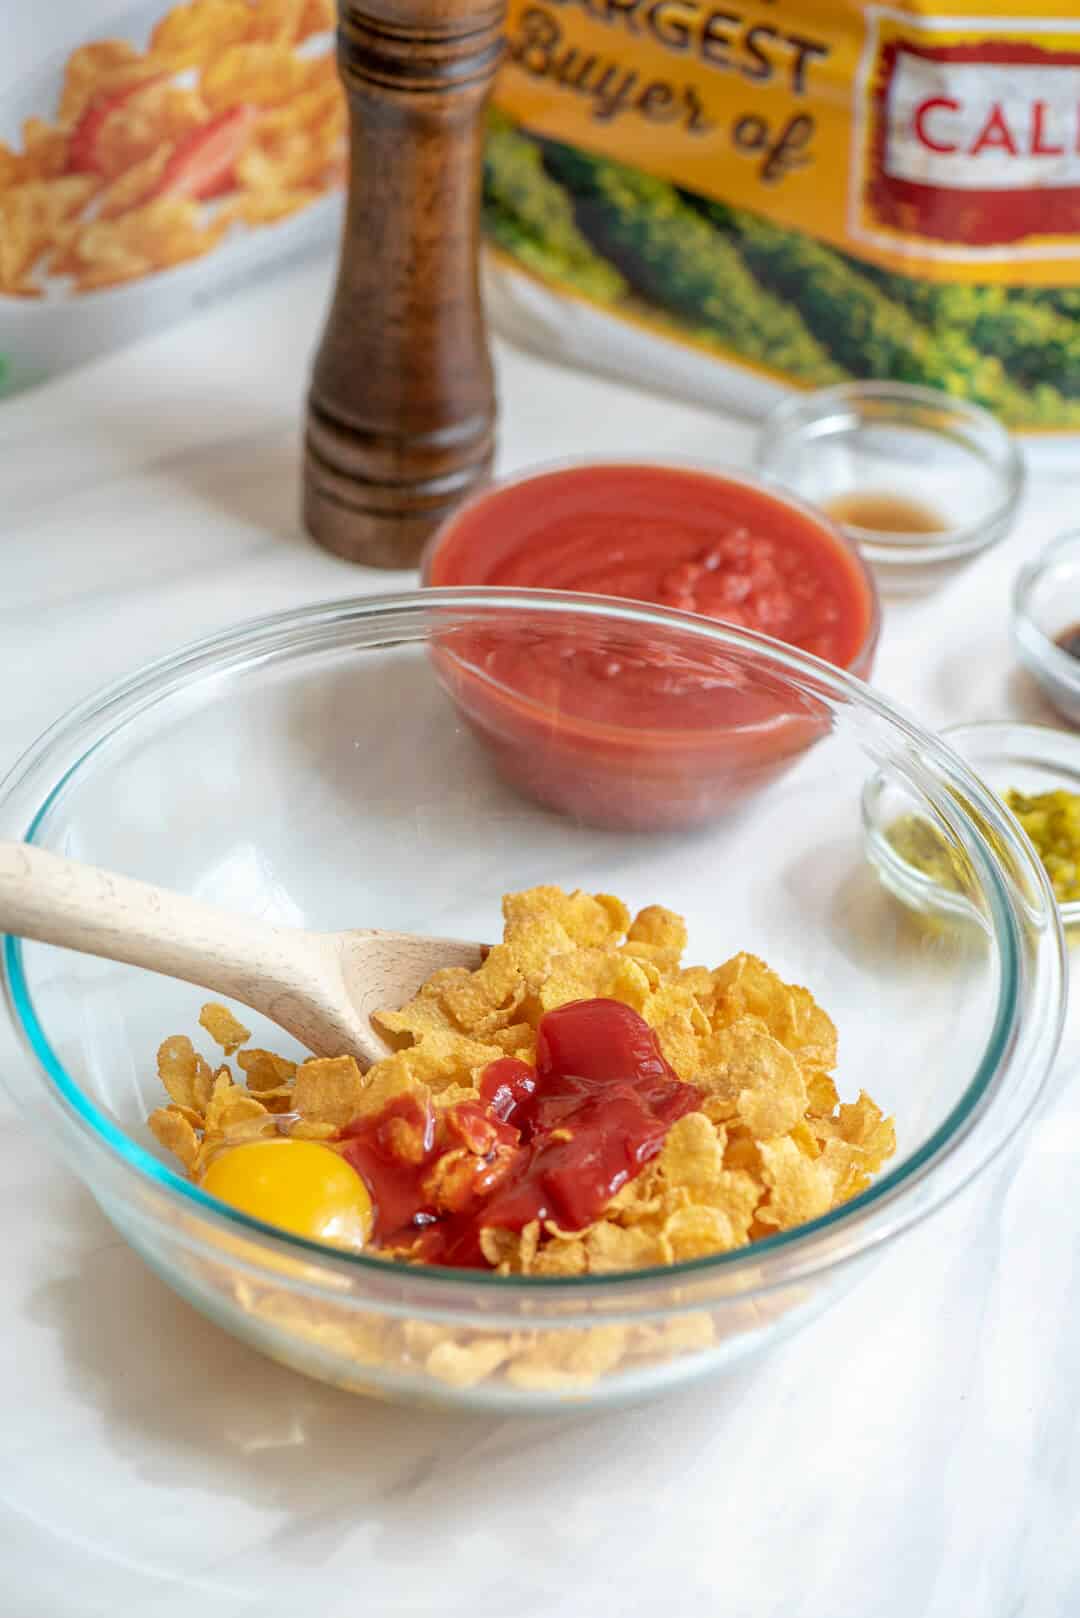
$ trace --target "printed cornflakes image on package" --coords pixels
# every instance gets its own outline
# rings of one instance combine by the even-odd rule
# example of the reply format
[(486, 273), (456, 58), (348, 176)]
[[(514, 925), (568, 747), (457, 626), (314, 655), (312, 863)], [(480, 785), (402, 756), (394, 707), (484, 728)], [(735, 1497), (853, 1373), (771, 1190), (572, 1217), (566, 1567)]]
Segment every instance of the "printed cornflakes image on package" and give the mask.
[(766, 409), (788, 388), (812, 388), (853, 379), (894, 380), (937, 388), (988, 408), (1015, 429), (1047, 436), (1080, 429), (1080, 154), (1076, 94), (1080, 49), (1075, 0), (1016, 0), (993, 8), (974, 0), (914, 0), (902, 7), (847, 0), (800, 7), (782, 0), (510, 0), (507, 62), (498, 82), (488, 141), (483, 195), (491, 308), (511, 335), (568, 359), (751, 413)]
[(77, 31), (67, 7), (60, 17), (44, 17), (34, 36), (53, 45), (36, 68), (19, 74), (0, 93), (0, 366), (0, 388), (18, 386), (166, 323), (271, 265), (331, 242), (338, 228), (347, 157), (346, 108), (334, 53), (335, 0), (182, 0), (171, 6), (155, 0), (114, 16), (115, 6), (80, 6)]

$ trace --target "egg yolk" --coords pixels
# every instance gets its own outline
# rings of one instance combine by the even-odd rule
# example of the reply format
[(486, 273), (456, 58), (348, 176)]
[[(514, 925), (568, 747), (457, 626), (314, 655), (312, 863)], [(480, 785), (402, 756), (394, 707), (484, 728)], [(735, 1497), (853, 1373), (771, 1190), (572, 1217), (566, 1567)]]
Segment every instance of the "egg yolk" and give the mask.
[(372, 1201), (362, 1178), (339, 1154), (316, 1142), (280, 1138), (258, 1140), (227, 1148), (212, 1160), (201, 1179), (202, 1189), (246, 1214), (309, 1239), (352, 1248), (363, 1247), (373, 1225)]

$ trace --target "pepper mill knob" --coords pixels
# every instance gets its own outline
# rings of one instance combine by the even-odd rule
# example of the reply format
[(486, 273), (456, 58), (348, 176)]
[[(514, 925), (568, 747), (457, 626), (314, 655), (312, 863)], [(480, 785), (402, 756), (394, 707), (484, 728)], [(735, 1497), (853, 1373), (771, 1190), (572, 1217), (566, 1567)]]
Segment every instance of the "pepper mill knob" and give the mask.
[(351, 560), (381, 567), (413, 567), (430, 533), (491, 470), (496, 400), (479, 283), (479, 202), (485, 106), (501, 53), (506, 0), (339, 0), (338, 57), (350, 109), (351, 149), (348, 201), (336, 290), (315, 362), (308, 402), (304, 482), (304, 524), (320, 545)]

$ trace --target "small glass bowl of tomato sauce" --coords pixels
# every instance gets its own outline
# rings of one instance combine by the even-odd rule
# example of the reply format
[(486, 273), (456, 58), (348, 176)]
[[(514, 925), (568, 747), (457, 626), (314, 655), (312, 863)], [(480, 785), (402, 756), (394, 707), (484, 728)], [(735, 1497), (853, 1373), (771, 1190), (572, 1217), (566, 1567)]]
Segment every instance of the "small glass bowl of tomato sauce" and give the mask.
[(860, 550), (889, 594), (913, 594), (930, 589), (1010, 531), (1024, 485), (1023, 455), (1007, 429), (987, 410), (934, 389), (897, 382), (852, 382), (785, 399), (765, 420), (759, 435), (754, 467), (826, 514)]
[[(530, 472), (494, 485), (463, 506), (436, 534), (422, 562), (422, 583), (434, 587), (474, 586), (520, 590), (529, 610), (519, 623), (508, 610), (501, 625), (438, 643), (432, 652), (443, 683), (506, 779), (530, 797), (587, 823), (622, 829), (675, 830), (707, 823), (787, 769), (828, 729), (827, 713), (804, 678), (786, 675), (775, 654), (778, 641), (865, 678), (870, 671), (879, 628), (877, 589), (857, 550), (818, 511), (754, 478), (684, 463), (573, 462)], [(617, 624), (598, 612), (594, 627), (558, 611), (568, 593), (631, 600), (653, 609)], [(678, 634), (685, 613), (733, 628), (729, 646)]]

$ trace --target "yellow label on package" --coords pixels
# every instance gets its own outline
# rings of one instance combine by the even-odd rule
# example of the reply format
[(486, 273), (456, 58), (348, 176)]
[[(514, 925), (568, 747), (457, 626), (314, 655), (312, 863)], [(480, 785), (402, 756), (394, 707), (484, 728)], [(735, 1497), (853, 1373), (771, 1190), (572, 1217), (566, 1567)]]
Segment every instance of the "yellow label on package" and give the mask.
[[(485, 224), (502, 262), (597, 305), (643, 334), (630, 345), (637, 374), (701, 391), (643, 340), (649, 332), (739, 361), (753, 375), (807, 385), (853, 377), (892, 378), (940, 387), (987, 405), (1019, 427), (1075, 430), (1080, 424), (1080, 11), (1075, 0), (1010, 1), (1004, 15), (979, 0), (888, 7), (851, 0), (733, 0), (510, 0), (507, 62), (498, 84), (485, 183)], [(520, 296), (514, 313), (552, 337), (552, 320), (534, 290), (528, 309)]]

